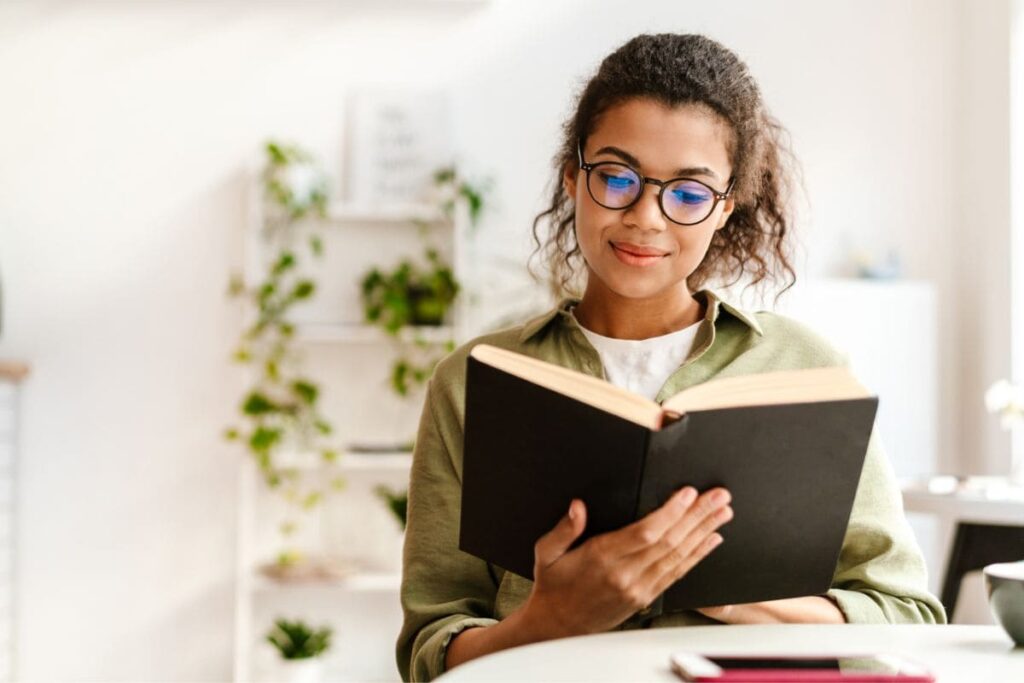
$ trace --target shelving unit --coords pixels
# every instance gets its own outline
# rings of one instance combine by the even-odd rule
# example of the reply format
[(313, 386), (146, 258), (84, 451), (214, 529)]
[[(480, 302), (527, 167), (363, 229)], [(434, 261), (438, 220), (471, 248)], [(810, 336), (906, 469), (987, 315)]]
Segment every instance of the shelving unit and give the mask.
[[(347, 480), (346, 490), (329, 497), (318, 534), (323, 548), (342, 549), (364, 566), (348, 576), (308, 581), (277, 581), (258, 572), (259, 565), (268, 561), (268, 509), (273, 506), (254, 464), (247, 458), (240, 479), (234, 680), (258, 681), (269, 675), (265, 665), (272, 660), (261, 640), (277, 614), (301, 618), (313, 624), (331, 623), (336, 634), (325, 664), (327, 680), (398, 680), (398, 672), (394, 662), (394, 641), (402, 621), (399, 601), (401, 533), (386, 506), (371, 493), (379, 483), (398, 489), (407, 486), (412, 453), (411, 452), (342, 452), (336, 463), (326, 463), (318, 453), (293, 453), (284, 462), (303, 477), (342, 476)], [(464, 290), (453, 307), (446, 326), (403, 329), (397, 337), (362, 322), (358, 298), (359, 276), (369, 267), (390, 267), (390, 261), (422, 254), (425, 235), (450, 264), (457, 279), (465, 285), (470, 279), (466, 259), (468, 211), (460, 206), (450, 220), (434, 207), (419, 205), (379, 208), (338, 203), (330, 205), (322, 232), (326, 262), (316, 270), (318, 289), (315, 305), (296, 320), (296, 338), (305, 356), (305, 373), (321, 385), (324, 412), (343, 442), (402, 444), (414, 435), (419, 413), (419, 397), (401, 399), (392, 395), (386, 381), (395, 349), (425, 346), (433, 350), (449, 341), (461, 342), (469, 337), (468, 297)], [(245, 244), (246, 283), (257, 282), (266, 264), (260, 237), (260, 199), (254, 196)]]
[[(376, 344), (388, 342), (392, 337), (378, 327), (359, 324), (305, 324), (297, 326), (296, 336), (301, 342), (327, 344)], [(396, 339), (403, 343), (414, 343), (420, 341), (430, 344), (442, 344), (455, 337), (455, 329), (451, 326), (403, 328)]]

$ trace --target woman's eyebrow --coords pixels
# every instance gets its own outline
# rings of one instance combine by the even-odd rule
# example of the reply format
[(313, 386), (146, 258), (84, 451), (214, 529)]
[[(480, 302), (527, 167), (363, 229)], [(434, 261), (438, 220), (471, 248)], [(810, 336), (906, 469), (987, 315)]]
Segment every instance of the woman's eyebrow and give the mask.
[[(639, 169), (642, 165), (637, 158), (624, 150), (613, 146), (605, 146), (598, 150), (594, 155), (611, 154), (618, 157), (630, 165)], [(706, 167), (687, 167), (677, 169), (674, 173), (674, 177), (679, 177), (701, 175), (707, 176), (716, 180), (720, 178), (714, 171)]]

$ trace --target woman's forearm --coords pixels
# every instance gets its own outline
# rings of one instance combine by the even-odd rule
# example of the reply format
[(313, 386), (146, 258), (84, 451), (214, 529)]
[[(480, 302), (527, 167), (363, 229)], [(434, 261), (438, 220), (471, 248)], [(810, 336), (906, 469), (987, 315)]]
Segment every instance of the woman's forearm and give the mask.
[(826, 597), (814, 596), (754, 603), (733, 605), (713, 608), (703, 608), (698, 610), (706, 615), (726, 623), (737, 624), (806, 623), (842, 624), (846, 621), (842, 612), (832, 600)]
[(473, 659), (498, 651), (556, 637), (555, 633), (549, 633), (539, 624), (535, 623), (524, 609), (519, 609), (498, 623), (490, 626), (467, 629), (454, 637), (447, 647), (445, 660), (446, 670)]

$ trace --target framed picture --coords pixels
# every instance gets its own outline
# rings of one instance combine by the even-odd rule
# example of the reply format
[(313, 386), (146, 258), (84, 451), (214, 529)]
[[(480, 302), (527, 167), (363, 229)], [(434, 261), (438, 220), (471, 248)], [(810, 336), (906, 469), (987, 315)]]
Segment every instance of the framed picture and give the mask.
[(346, 200), (355, 205), (374, 207), (418, 204), (429, 200), (433, 184), (432, 175), (436, 169), (451, 164), (452, 156), (448, 101), (446, 94), (440, 91), (365, 90), (355, 92), (350, 96), (347, 108), (345, 194)]

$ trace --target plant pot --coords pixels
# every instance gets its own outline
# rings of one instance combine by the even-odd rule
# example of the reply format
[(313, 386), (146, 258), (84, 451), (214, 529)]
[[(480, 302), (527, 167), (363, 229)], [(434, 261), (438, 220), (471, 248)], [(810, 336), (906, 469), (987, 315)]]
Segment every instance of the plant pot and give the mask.
[(280, 679), (285, 683), (319, 683), (322, 679), (322, 663), (319, 656), (299, 659), (283, 659), (279, 660)]

